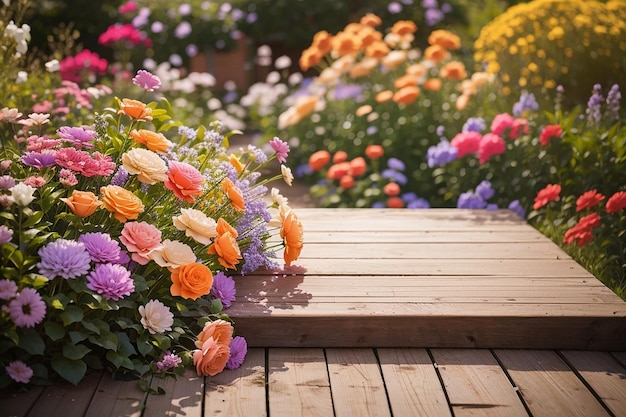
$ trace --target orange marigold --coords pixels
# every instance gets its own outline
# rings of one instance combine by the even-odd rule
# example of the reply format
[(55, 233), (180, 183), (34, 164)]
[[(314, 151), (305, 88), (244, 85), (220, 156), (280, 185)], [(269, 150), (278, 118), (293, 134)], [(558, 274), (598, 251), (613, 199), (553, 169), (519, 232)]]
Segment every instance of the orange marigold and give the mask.
[(444, 78), (456, 80), (463, 80), (467, 77), (467, 73), (465, 67), (463, 63), (458, 61), (454, 61), (448, 63), (441, 68), (440, 73), (440, 77)]
[(382, 24), (382, 19), (378, 16), (372, 13), (367, 13), (367, 14), (363, 16), (360, 20), (361, 24), (369, 26), (374, 27), (378, 26)]
[(413, 21), (407, 20), (402, 20), (395, 22), (391, 29), (391, 33), (398, 34), (396, 35), (403, 36), (409, 34), (415, 33), (418, 29), (416, 25)]
[(424, 50), (424, 58), (435, 63), (438, 63), (450, 57), (449, 51), (439, 45), (431, 45)]
[(455, 50), (460, 48), (461, 44), (460, 37), (446, 30), (435, 30), (428, 36), (428, 41), (430, 45), (439, 45), (444, 48), (449, 49)]
[(416, 86), (407, 86), (402, 88), (393, 94), (393, 101), (397, 103), (408, 104), (412, 103), (419, 97), (420, 93), (420, 89)]

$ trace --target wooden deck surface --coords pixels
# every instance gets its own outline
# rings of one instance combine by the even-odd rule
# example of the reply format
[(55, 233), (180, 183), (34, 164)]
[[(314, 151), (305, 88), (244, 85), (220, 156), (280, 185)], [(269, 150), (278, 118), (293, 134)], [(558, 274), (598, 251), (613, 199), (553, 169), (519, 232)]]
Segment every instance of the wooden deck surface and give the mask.
[(166, 395), (145, 395), (134, 382), (113, 382), (107, 374), (92, 373), (77, 387), (61, 384), (14, 395), (0, 394), (0, 416), (58, 417), (107, 416), (241, 416), (292, 417), (425, 416), (429, 417), (502, 416), (626, 416), (626, 304), (547, 239), (508, 211), (432, 210), (359, 210), (299, 209), (298, 213), (305, 227), (305, 246), (298, 266), (277, 274), (256, 273), (237, 279), (238, 301), (227, 311), (235, 320), (238, 334), (245, 336), (251, 347), (243, 367), (211, 378), (198, 377), (192, 369), (181, 379), (152, 379), (151, 387), (164, 387)]

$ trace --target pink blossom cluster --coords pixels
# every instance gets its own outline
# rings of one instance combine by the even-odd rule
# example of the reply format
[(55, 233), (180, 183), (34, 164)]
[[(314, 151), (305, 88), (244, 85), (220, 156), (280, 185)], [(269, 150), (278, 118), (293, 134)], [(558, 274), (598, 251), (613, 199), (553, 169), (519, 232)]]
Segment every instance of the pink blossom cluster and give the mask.
[(137, 46), (141, 45), (147, 47), (152, 47), (152, 40), (143, 32), (140, 31), (131, 24), (121, 24), (117, 23), (108, 27), (106, 31), (101, 34), (98, 39), (99, 45), (108, 46), (117, 42), (126, 42), (133, 46)]
[(75, 82), (79, 82), (83, 80), (85, 75), (105, 75), (108, 67), (108, 62), (106, 59), (102, 58), (96, 53), (85, 49), (74, 56), (67, 57), (60, 62), (60, 74), (62, 79)]

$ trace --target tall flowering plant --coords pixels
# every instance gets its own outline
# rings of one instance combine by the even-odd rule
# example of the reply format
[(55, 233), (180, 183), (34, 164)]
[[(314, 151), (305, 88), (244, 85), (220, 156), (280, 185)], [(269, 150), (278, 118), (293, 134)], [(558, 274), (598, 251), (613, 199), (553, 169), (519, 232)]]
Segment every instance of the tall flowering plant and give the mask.
[[(77, 385), (89, 369), (105, 369), (117, 375), (140, 377), (149, 372), (179, 373), (192, 362), (200, 375), (214, 375), (226, 368), (237, 368), (246, 356), (245, 338), (235, 334), (232, 320), (222, 311), (233, 303), (236, 291), (231, 274), (245, 274), (261, 268), (279, 269), (276, 250), (284, 248), (283, 261), (288, 265), (298, 258), (302, 248), (303, 228), (294, 212), (276, 190), (271, 203), (266, 202), (267, 183), (282, 176), (261, 179), (260, 171), (275, 157), (285, 163), (290, 148), (277, 137), (270, 143), (274, 153), (269, 156), (253, 145), (233, 153), (227, 148), (229, 133), (222, 132), (220, 123), (192, 128), (170, 118), (166, 101), (146, 103), (130, 98), (115, 99), (115, 105), (95, 114), (93, 123), (53, 126), (48, 113), (31, 113), (25, 116), (16, 108), (1, 109), (0, 122), (13, 131), (13, 137), (4, 134), (0, 166), (0, 242), (2, 278), (0, 282), (0, 387), (15, 383), (40, 383), (58, 376)], [(147, 93), (160, 87), (159, 78), (141, 69), (132, 81)], [(291, 181), (290, 170), (283, 165), (286, 180)]]

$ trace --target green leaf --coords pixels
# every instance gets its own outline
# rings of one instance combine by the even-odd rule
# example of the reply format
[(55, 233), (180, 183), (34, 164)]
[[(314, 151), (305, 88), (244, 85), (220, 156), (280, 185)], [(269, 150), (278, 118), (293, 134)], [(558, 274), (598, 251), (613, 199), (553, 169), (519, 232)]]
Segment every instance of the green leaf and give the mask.
[(118, 339), (119, 343), (118, 348), (118, 353), (123, 356), (128, 357), (135, 355), (137, 355), (137, 352), (130, 340), (127, 334), (122, 332), (117, 332), (116, 335)]
[(44, 325), (45, 333), (52, 341), (56, 341), (62, 338), (65, 334), (65, 327), (59, 323), (47, 321)]
[(73, 343), (77, 344), (77, 343), (81, 342), (89, 337), (90, 333), (89, 333), (82, 331), (70, 331), (69, 333), (70, 339)]
[(77, 385), (81, 381), (85, 374), (87, 369), (87, 366), (85, 362), (81, 360), (71, 360), (64, 357), (57, 357), (52, 359), (51, 363), (52, 369), (64, 379), (72, 384)]
[(63, 347), (63, 354), (67, 359), (74, 360), (82, 359), (87, 353), (91, 352), (91, 349), (81, 344), (66, 343)]
[(145, 332), (138, 337), (137, 342), (137, 350), (138, 348), (140, 354), (145, 357), (149, 355), (154, 349), (153, 345), (150, 343), (149, 338), (149, 333)]
[(22, 223), (22, 228), (25, 229), (29, 228), (39, 223), (43, 217), (44, 213), (43, 211), (37, 211), (28, 216)]
[(36, 330), (29, 328), (25, 329), (20, 329), (18, 333), (19, 337), (19, 342), (18, 346), (24, 349), (28, 353), (32, 355), (43, 355), (45, 351), (45, 344), (43, 339), (39, 333)]
[(157, 334), (156, 334), (152, 336), (154, 340), (153, 339), (153, 344), (159, 348), (160, 350), (164, 351), (170, 348), (171, 344), (171, 341), (169, 337), (163, 335)]
[(64, 310), (66, 306), (69, 302), (69, 298), (64, 294), (58, 294), (50, 298), (49, 305), (54, 308), (58, 310)]
[(220, 313), (223, 309), (223, 305), (220, 299), (217, 298), (212, 301), (210, 309), (211, 314), (216, 314)]
[(109, 330), (101, 329), (98, 336), (93, 335), (89, 337), (89, 341), (105, 349), (110, 350), (117, 350), (118, 344), (118, 340), (115, 334)]
[[(83, 314), (82, 310), (78, 307), (74, 305), (69, 305), (60, 315), (61, 318), (65, 326), (67, 326), (73, 323), (79, 322), (83, 320)], [(72, 280), (67, 280), (70, 281)]]
[(132, 361), (128, 358), (124, 357), (113, 350), (109, 350), (106, 355), (106, 359), (117, 368), (126, 367), (124, 368), (133, 369)]

